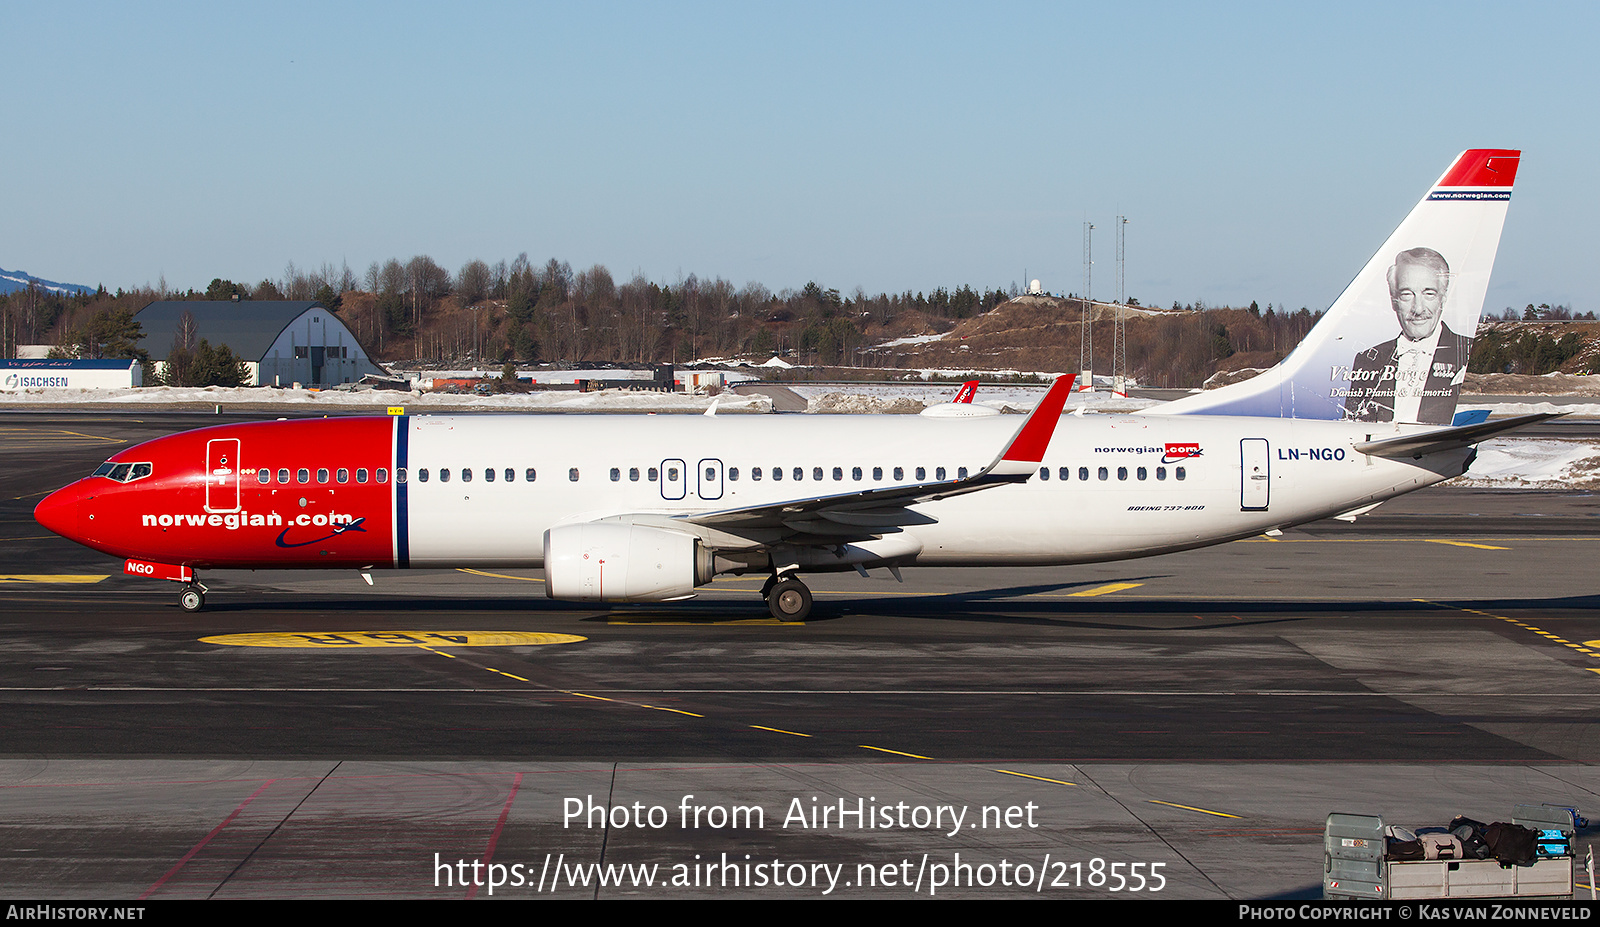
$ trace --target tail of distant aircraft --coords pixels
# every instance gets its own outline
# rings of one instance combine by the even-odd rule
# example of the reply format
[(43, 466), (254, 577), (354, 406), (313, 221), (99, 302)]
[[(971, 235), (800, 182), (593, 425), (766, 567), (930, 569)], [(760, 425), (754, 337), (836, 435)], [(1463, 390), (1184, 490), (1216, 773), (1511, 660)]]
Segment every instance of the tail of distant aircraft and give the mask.
[(1450, 425), (1460, 392), (1520, 158), (1518, 150), (1477, 149), (1461, 153), (1298, 346), (1281, 364), (1250, 380), (1175, 401), (1151, 412), (1167, 414), (1205, 414)]

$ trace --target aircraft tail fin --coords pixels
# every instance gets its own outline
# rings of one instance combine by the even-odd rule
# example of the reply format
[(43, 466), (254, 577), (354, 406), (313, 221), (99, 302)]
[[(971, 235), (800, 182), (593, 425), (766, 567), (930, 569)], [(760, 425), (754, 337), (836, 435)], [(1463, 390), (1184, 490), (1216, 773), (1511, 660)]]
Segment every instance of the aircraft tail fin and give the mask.
[(1283, 363), (1249, 380), (1182, 399), (1150, 411), (1165, 414), (1207, 414), (1450, 425), (1461, 388), (1520, 158), (1518, 150), (1479, 149), (1462, 152)]

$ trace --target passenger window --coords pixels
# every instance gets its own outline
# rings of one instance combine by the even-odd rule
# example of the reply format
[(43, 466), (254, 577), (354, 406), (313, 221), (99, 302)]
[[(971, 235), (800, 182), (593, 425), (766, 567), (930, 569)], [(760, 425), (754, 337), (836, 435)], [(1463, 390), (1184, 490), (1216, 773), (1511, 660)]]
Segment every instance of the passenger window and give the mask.
[(306, 468), (299, 468), (296, 474), (297, 482), (301, 484), (305, 484), (310, 482), (310, 471)]
[(707, 467), (705, 470), (704, 478), (707, 482), (711, 482), (715, 480), (715, 469), (711, 467)]
[(804, 473), (803, 468), (795, 467), (792, 472), (792, 476), (795, 481), (801, 481), (804, 477)]
[(257, 471), (258, 484), (267, 484), (271, 482), (271, 470), (264, 468)]
[[(376, 482), (380, 484), (388, 483), (388, 470), (385, 468), (380, 468), (376, 470)], [(402, 468), (397, 471), (397, 482), (405, 482), (405, 470)]]
[(918, 482), (923, 482), (926, 478), (926, 468), (918, 466), (915, 471), (915, 477)]
[(966, 479), (968, 476), (968, 467), (959, 467), (958, 470), (958, 479)]
[(1104, 481), (1109, 478), (1109, 472), (1107, 467), (1099, 467), (1097, 474), (1099, 480)]
[(504, 469), (504, 482), (514, 482), (515, 474), (515, 470), (508, 467)]
[(496, 474), (494, 468), (485, 468), (485, 482), (491, 482), (495, 481)]
[(1147, 468), (1143, 467), (1138, 467), (1136, 473), (1137, 479), (1142, 481), (1147, 479)]
[(365, 468), (358, 468), (356, 471), (356, 482), (359, 484), (364, 484), (368, 482), (369, 478), (369, 471)]
[(1157, 481), (1164, 481), (1168, 475), (1165, 467), (1157, 467), (1155, 471)]
[(1186, 468), (1181, 466), (1175, 468), (1175, 478), (1180, 481), (1185, 480), (1186, 478)]
[(658, 468), (652, 467), (647, 470), (648, 481), (655, 482), (659, 479)]
[(285, 468), (280, 468), (277, 472), (277, 482), (285, 484), (289, 483), (289, 470)]
[[(669, 467), (666, 472), (668, 481), (675, 482), (679, 479), (679, 472), (677, 467)], [(572, 472), (573, 476), (572, 478), (576, 479), (577, 470), (575, 468)]]
[(904, 471), (903, 467), (895, 467), (893, 470), (893, 479), (896, 481), (902, 481), (904, 478)]
[(1117, 471), (1117, 479), (1124, 481), (1128, 478), (1128, 469), (1125, 467), (1119, 467)]
[(832, 471), (833, 479), (836, 481), (842, 481), (843, 477), (843, 469), (840, 467), (834, 467)]
[(536, 469), (531, 467), (525, 469), (525, 481), (530, 482), (534, 482), (536, 479)]
[(621, 472), (619, 468), (614, 467), (609, 470), (610, 481), (615, 482), (619, 482), (621, 478)]
[(763, 478), (762, 473), (762, 468), (758, 467), (753, 467), (751, 473), (751, 478), (756, 481), (759, 481)]
[(319, 468), (317, 471), (317, 482), (325, 484), (329, 481), (329, 472), (327, 468)]
[(1039, 474), (1041, 481), (1048, 481), (1050, 477), (1049, 468), (1047, 467), (1041, 467)]
[(447, 482), (450, 480), (451, 472), (449, 468), (440, 468), (439, 473), (439, 482)]
[(944, 481), (946, 478), (946, 468), (942, 467), (935, 468), (935, 479), (938, 481)]
[(735, 467), (730, 467), (727, 472), (729, 481), (737, 481), (739, 477), (739, 468)]
[(640, 480), (640, 473), (639, 469), (635, 467), (636, 468), (630, 468), (629, 473), (629, 480), (636, 482)]
[(574, 467), (569, 469), (569, 481), (576, 482), (579, 480), (579, 468)]
[[(1086, 467), (1080, 467), (1078, 471), (1078, 479), (1082, 481), (1087, 481), (1089, 478), (1089, 469)], [(1102, 474), (1101, 478), (1103, 479), (1104, 475)]]
[(824, 479), (823, 467), (814, 467), (812, 477), (814, 481), (820, 481)]
[(417, 477), (420, 482), (426, 483), (429, 479), (429, 472), (427, 468), (418, 468)]
[(1071, 468), (1067, 467), (1060, 467), (1058, 473), (1058, 478), (1063, 481), (1070, 480)]
[(874, 481), (881, 481), (883, 478), (883, 467), (873, 467), (873, 477)]
[(347, 483), (349, 480), (349, 470), (346, 468), (339, 468), (336, 472), (336, 480), (340, 483)]

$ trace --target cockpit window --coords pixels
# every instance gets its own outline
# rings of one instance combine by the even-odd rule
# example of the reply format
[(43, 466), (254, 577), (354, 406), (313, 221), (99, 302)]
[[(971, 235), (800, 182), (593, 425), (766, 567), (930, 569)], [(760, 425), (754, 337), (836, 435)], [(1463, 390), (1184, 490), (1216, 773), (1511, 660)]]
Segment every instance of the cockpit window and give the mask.
[(148, 477), (153, 471), (152, 464), (148, 462), (126, 463), (107, 461), (101, 465), (94, 471), (93, 476), (103, 476), (118, 482), (127, 483)]

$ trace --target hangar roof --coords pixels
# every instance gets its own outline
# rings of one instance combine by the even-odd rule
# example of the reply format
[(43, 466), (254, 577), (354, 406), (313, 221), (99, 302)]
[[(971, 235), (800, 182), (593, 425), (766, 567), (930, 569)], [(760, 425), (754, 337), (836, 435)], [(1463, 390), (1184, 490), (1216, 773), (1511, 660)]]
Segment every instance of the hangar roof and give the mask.
[[(145, 349), (155, 358), (165, 357), (171, 349), (181, 315), (186, 311), (192, 313), (196, 323), (197, 339), (204, 338), (214, 346), (227, 345), (235, 354), (248, 361), (261, 361), (282, 330), (312, 308), (327, 310), (320, 302), (312, 300), (284, 301), (180, 301), (154, 301), (135, 315), (146, 336)], [(344, 325), (330, 310), (329, 314), (338, 324)]]

